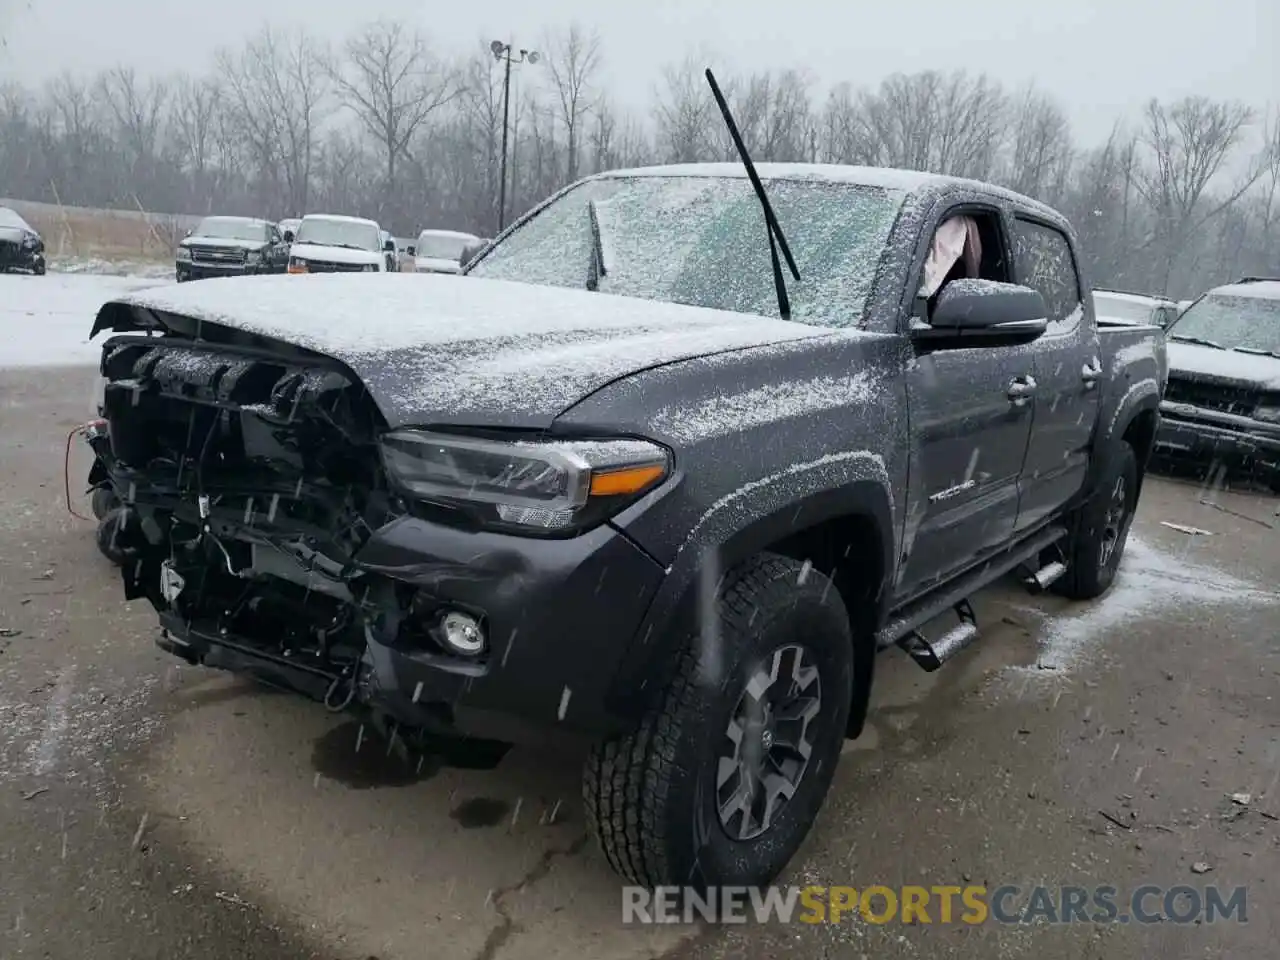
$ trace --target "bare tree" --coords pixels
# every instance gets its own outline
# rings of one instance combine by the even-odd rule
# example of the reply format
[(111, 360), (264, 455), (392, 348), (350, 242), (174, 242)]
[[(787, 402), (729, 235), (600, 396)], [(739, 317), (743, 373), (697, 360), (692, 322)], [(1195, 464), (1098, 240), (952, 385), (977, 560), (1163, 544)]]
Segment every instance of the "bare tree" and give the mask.
[(1052, 202), (1064, 191), (1066, 174), (1070, 167), (1073, 152), (1070, 125), (1063, 109), (1053, 100), (1031, 87), (1026, 87), (1011, 108), (1009, 169), (1004, 179), (1007, 185), (1019, 192)]
[(1256, 167), (1241, 184), (1221, 198), (1208, 199), (1206, 193), (1255, 116), (1252, 109), (1238, 102), (1215, 102), (1203, 97), (1188, 97), (1168, 106), (1154, 99), (1148, 102), (1145, 112), (1145, 143), (1150, 152), (1152, 167), (1139, 177), (1138, 186), (1154, 215), (1153, 241), (1162, 248), (1163, 269), (1158, 280), (1161, 291), (1167, 290), (1181, 248), (1190, 234), (1237, 201), (1261, 174), (1261, 167)]
[(166, 109), (169, 102), (169, 88), (162, 80), (139, 80), (133, 68), (120, 66), (106, 72), (98, 79), (97, 90), (117, 131), (116, 142), (124, 148), (125, 165), (123, 171), (122, 195), (131, 193), (137, 202), (140, 189), (156, 185), (158, 154), (161, 148), (162, 129), (167, 119)]
[(566, 181), (571, 182), (578, 178), (580, 158), (582, 124), (595, 106), (592, 89), (600, 60), (600, 41), (596, 32), (585, 32), (578, 24), (572, 24), (562, 36), (547, 36), (545, 45), (547, 49), (547, 68), (555, 98), (559, 122), (565, 131)]
[(699, 66), (691, 56), (678, 64), (665, 67), (662, 72), (662, 81), (655, 93), (653, 111), (657, 152), (662, 159), (671, 162), (691, 162), (708, 159), (711, 149), (710, 134), (716, 109)]
[(217, 58), (241, 131), (267, 184), (276, 184), (275, 195), (283, 195), (283, 205), (289, 213), (298, 214), (307, 210), (312, 169), (321, 125), (328, 105), (330, 68), (328, 54), (310, 35), (302, 31), (282, 33), (266, 28), (237, 54), (222, 52)]
[(461, 90), (455, 70), (445, 65), (433, 54), (424, 38), (400, 22), (384, 20), (372, 23), (347, 42), (345, 64), (334, 66), (332, 75), (340, 97), (379, 146), (385, 175), (382, 211), (394, 202), (397, 189), (397, 164), (408, 157), (411, 143), (432, 114), (458, 96)]
[(193, 209), (208, 212), (212, 210), (218, 168), (215, 157), (217, 124), (219, 117), (221, 91), (216, 79), (184, 76), (178, 79), (174, 90), (172, 116), (172, 134), (174, 150), (182, 171), (187, 175), (191, 187), (190, 194), (196, 205)]

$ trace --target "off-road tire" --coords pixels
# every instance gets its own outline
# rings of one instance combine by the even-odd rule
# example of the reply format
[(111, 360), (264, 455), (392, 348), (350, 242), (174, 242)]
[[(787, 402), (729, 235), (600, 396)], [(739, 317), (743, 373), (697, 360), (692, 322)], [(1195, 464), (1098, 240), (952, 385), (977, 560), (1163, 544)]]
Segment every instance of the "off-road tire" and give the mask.
[(100, 522), (96, 531), (96, 539), (97, 547), (104, 557), (117, 566), (122, 565), (126, 556), (125, 552), (117, 543), (117, 530), (124, 517), (124, 508), (118, 506), (106, 514)]
[[(696, 634), (684, 643), (657, 698), (633, 731), (597, 745), (585, 763), (583, 790), (588, 825), (613, 869), (630, 882), (643, 885), (764, 885), (780, 874), (806, 836), (827, 793), (842, 746), (850, 707), (853, 669), (852, 632), (849, 617), (838, 592), (826, 577), (790, 558), (765, 553), (726, 573), (717, 594), (716, 609), (720, 656), (719, 681), (700, 659)], [(747, 840), (731, 839), (720, 821), (715, 798), (717, 760), (729, 722), (751, 673), (781, 647), (798, 642), (811, 653), (819, 674), (820, 704), (813, 721), (812, 753), (792, 796), (763, 835)]]
[(95, 518), (101, 521), (114, 509), (120, 505), (119, 499), (111, 488), (107, 486), (94, 487), (90, 500), (91, 510)]
[[(1084, 600), (1100, 597), (1111, 586), (1121, 561), (1136, 507), (1140, 474), (1134, 449), (1126, 442), (1120, 441), (1112, 445), (1095, 489), (1074, 518), (1074, 528), (1066, 547), (1067, 572), (1054, 585), (1054, 591), (1073, 599)], [(1125, 503), (1116, 541), (1104, 559), (1103, 545), (1107, 538), (1109, 513), (1113, 508), (1118, 483), (1122, 483)]]
[(45, 276), (47, 268), (45, 262), (41, 261), (33, 267), (33, 274), (36, 276)]

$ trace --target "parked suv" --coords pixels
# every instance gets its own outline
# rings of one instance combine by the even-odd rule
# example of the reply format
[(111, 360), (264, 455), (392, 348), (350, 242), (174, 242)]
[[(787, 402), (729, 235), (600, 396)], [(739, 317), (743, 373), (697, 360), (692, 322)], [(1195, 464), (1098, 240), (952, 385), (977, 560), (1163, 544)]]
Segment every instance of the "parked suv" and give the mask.
[(1252, 473), (1280, 494), (1280, 279), (1246, 277), (1236, 283), (1212, 289), (1191, 304), (1168, 330), (1169, 384), (1161, 408), (1163, 419), (1156, 450), (1165, 457)]
[(1094, 289), (1093, 296), (1096, 313), (1100, 317), (1115, 321), (1157, 326), (1166, 329), (1178, 316), (1180, 306), (1177, 302), (1165, 297), (1108, 290)]
[(26, 270), (37, 276), (45, 275), (47, 269), (44, 243), (38, 232), (32, 227), (15, 211), (7, 207), (0, 207), (0, 272), (16, 269)]
[(431, 229), (421, 231), (413, 250), (415, 272), (457, 274), (465, 263), (463, 258), (466, 251), (479, 244), (479, 238), (471, 234), (448, 230)]
[(179, 245), (175, 257), (176, 281), (181, 282), (203, 278), (255, 274), (280, 273), (285, 269), (289, 247), (275, 224), (265, 220), (239, 217), (211, 216), (202, 219)]
[(390, 272), (389, 264), (395, 253), (394, 241), (372, 220), (339, 215), (317, 214), (302, 217), (289, 253), (288, 272), (294, 274), (348, 272)]
[(1109, 588), (1121, 559), (1159, 417), (1164, 345), (1155, 327), (1098, 327), (1071, 226), (1049, 207), (995, 186), (913, 172), (807, 165), (752, 166), (746, 162), (601, 173), (564, 189), (507, 230), (465, 270), (469, 279), (324, 277), (291, 291), (269, 279), (247, 290), (152, 288), (104, 305), (91, 332), (116, 331), (103, 348), (108, 430), (96, 443), (116, 489), (127, 491), (125, 597), (147, 599), (159, 614), (163, 648), (192, 662), (255, 675), (339, 709), (358, 709), (405, 742), (421, 731), (506, 743), (577, 735), (595, 742), (583, 776), (587, 821), (613, 867), (637, 884), (763, 884), (778, 874), (811, 828), (847, 739), (863, 730), (876, 652), (898, 644), (930, 671), (980, 636), (969, 596), (1015, 570), (1029, 587), (1090, 599)]

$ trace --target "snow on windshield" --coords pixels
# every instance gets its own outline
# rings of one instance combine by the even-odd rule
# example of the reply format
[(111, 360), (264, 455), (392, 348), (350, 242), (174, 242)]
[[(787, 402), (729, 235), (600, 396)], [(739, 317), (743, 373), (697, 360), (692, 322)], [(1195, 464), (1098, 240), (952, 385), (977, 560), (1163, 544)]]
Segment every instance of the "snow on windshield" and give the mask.
[(467, 244), (471, 242), (472, 238), (457, 235), (443, 234), (436, 234), (425, 232), (419, 236), (415, 251), (417, 256), (425, 258), (453, 260), (458, 260)]
[(9, 208), (4, 207), (0, 207), (0, 227), (9, 227), (27, 230), (31, 229), (24, 219), (15, 211)]
[[(591, 180), (567, 192), (506, 238), (470, 271), (471, 275), (582, 289), (586, 286), (592, 257), (589, 203), (594, 200), (602, 243), (608, 250), (608, 272), (599, 282), (599, 292), (775, 317), (778, 311), (764, 214), (748, 180), (743, 178), (638, 176)], [(766, 183), (770, 198), (800, 270), (800, 282), (786, 275), (794, 322), (843, 328), (859, 325), (881, 255), (905, 193), (857, 184), (806, 180), (773, 180)]]
[(327, 246), (349, 247), (371, 251), (379, 251), (381, 247), (379, 229), (373, 224), (364, 222), (321, 218), (304, 218), (296, 233), (294, 243)]
[(193, 233), (193, 237), (255, 241), (263, 241), (266, 237), (266, 230), (264, 224), (258, 221), (224, 217), (207, 217), (202, 220)]
[(1170, 338), (1187, 337), (1206, 340), (1227, 348), (1280, 354), (1280, 298), (1248, 297), (1223, 294), (1209, 294), (1190, 307), (1168, 330)]

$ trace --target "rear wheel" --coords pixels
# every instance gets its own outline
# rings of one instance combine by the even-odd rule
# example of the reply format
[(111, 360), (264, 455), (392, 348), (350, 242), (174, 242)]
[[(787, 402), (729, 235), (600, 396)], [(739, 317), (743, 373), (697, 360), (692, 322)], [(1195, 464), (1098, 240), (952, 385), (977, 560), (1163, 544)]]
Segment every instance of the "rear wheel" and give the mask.
[(826, 577), (789, 558), (766, 554), (730, 572), (722, 583), (708, 636), (717, 640), (712, 656), (699, 657), (696, 639), (686, 645), (659, 700), (632, 732), (599, 745), (589, 757), (584, 774), (584, 796), (589, 824), (613, 869), (632, 882), (645, 885), (757, 885), (769, 883), (785, 867), (807, 834), (829, 788), (842, 745), (850, 706), (853, 666), (851, 625), (842, 601)]
[(1136, 455), (1128, 442), (1117, 442), (1110, 452), (1101, 478), (1093, 493), (1079, 510), (1075, 528), (1067, 547), (1067, 572), (1055, 585), (1058, 591), (1073, 599), (1093, 599), (1106, 591), (1114, 580), (1126, 545), (1136, 506), (1139, 475)]

